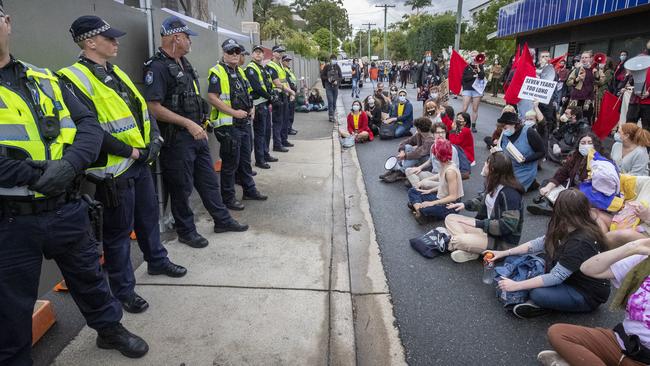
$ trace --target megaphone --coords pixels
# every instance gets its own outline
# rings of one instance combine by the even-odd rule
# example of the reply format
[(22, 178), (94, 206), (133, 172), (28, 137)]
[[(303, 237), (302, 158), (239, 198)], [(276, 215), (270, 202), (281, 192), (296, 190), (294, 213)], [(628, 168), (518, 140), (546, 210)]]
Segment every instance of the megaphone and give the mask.
[(474, 59), (474, 63), (478, 65), (479, 65), (484, 63), (486, 58), (485, 54), (481, 53), (479, 53)]
[(645, 85), (647, 69), (650, 68), (650, 56), (646, 55), (640, 55), (630, 59), (625, 62), (624, 67), (631, 72), (634, 80), (634, 93), (639, 96), (643, 94), (644, 86)]
[(602, 53), (596, 53), (594, 56), (594, 62), (597, 64), (605, 64), (607, 60), (607, 58), (606, 54)]

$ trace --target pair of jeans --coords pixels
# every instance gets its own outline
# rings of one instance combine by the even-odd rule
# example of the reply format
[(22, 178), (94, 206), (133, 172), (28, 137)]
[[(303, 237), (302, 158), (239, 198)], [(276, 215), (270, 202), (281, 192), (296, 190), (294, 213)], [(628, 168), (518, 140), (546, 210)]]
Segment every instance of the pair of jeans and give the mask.
[[(436, 205), (420, 209), (420, 213), (425, 216), (430, 216), (437, 220), (443, 220), (448, 215), (456, 211), (446, 208), (446, 205)], [(429, 202), (433, 201), (438, 200), (437, 195), (433, 193), (427, 194), (423, 194), (415, 188), (410, 188), (408, 194), (409, 202), (413, 204), (418, 203)]]
[(577, 290), (571, 286), (564, 283), (555, 286), (536, 288), (529, 291), (529, 299), (542, 308), (563, 312), (589, 312), (595, 310), (587, 302), (583, 295)]
[[(397, 164), (396, 169), (404, 173), (405, 173), (406, 169), (409, 168), (416, 166), (421, 161), (418, 159), (414, 159), (406, 160), (407, 159), (400, 161), (398, 165)], [(415, 149), (416, 148), (409, 144), (406, 144), (404, 148), (405, 153), (409, 153), (414, 151)]]
[(359, 85), (359, 79), (353, 78), (352, 79), (352, 96), (354, 97), (359, 95), (359, 90), (360, 92)]
[(331, 120), (335, 118), (336, 110), (336, 105), (338, 94), (338, 88), (336, 87), (330, 87), (326, 88), (326, 93), (328, 104), (328, 114)]
[(396, 127), (395, 134), (395, 138), (397, 138), (405, 136), (408, 134), (412, 126), (408, 124), (400, 124)]

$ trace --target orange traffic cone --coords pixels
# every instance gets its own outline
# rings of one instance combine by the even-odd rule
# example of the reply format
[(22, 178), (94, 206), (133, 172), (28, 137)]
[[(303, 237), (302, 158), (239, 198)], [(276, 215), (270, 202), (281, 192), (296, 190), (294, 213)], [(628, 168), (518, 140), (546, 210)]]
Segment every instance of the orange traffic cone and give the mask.
[(222, 160), (220, 159), (216, 161), (214, 165), (214, 168), (216, 172), (220, 172), (222, 167)]
[(34, 309), (32, 317), (32, 346), (49, 330), (56, 321), (56, 319), (53, 307), (50, 301), (44, 300), (37, 300)]

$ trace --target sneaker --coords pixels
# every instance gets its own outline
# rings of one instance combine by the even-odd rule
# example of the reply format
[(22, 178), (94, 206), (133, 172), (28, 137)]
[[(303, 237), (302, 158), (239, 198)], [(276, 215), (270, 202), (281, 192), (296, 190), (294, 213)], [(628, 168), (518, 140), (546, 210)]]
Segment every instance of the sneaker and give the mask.
[(531, 300), (521, 304), (515, 305), (512, 310), (514, 315), (522, 319), (526, 319), (548, 314), (550, 310), (542, 308), (535, 304)]
[(543, 200), (543, 201), (537, 204), (532, 204), (527, 206), (526, 208), (528, 212), (534, 215), (547, 216), (552, 216), (553, 211), (553, 207), (551, 206), (550, 205), (546, 199)]
[(561, 357), (556, 351), (550, 350), (544, 350), (537, 355), (537, 359), (542, 365), (547, 366), (570, 366), (570, 364)]
[(387, 171), (380, 175), (379, 178), (379, 179), (383, 179), (382, 180), (387, 177), (395, 171), (389, 170), (387, 170)]
[(466, 251), (460, 250), (456, 250), (451, 253), (451, 257), (454, 262), (458, 263), (462, 263), (478, 259), (479, 258), (479, 254), (471, 253)]
[(406, 179), (406, 178), (405, 174), (400, 171), (396, 171), (392, 174), (384, 178), (383, 181), (387, 183), (392, 183), (396, 182), (400, 180)]

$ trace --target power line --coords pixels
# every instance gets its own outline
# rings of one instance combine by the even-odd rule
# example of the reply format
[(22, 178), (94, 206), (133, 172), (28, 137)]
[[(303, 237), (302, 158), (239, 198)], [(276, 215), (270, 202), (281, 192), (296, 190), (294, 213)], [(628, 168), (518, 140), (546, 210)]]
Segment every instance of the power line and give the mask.
[(374, 7), (380, 7), (384, 8), (384, 23), (383, 44), (384, 48), (383, 53), (383, 59), (386, 60), (387, 58), (387, 12), (388, 8), (393, 8), (396, 6), (394, 5), (385, 4), (383, 5), (377, 5)]

